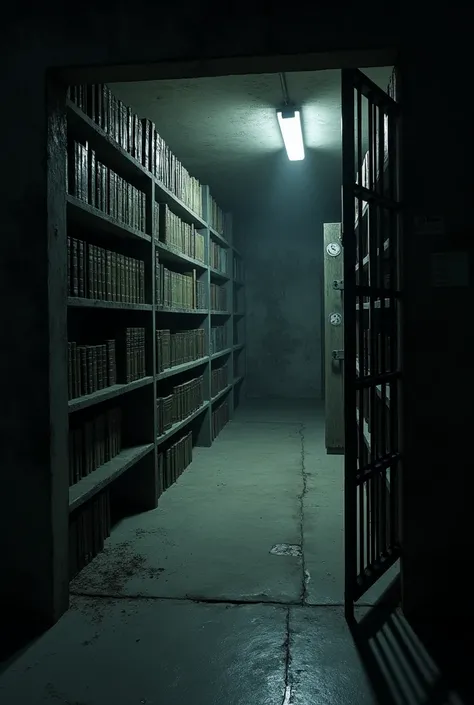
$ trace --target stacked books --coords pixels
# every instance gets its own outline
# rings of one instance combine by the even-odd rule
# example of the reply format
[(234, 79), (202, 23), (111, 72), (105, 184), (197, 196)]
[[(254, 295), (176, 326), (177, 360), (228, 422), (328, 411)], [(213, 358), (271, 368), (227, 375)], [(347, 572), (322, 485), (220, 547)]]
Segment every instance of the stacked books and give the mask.
[(158, 421), (158, 435), (161, 435), (171, 428), (175, 423), (184, 420), (203, 405), (204, 401), (204, 376), (200, 376), (173, 387), (172, 394), (165, 397), (160, 397), (157, 399)]
[(228, 251), (215, 242), (211, 241), (210, 244), (210, 258), (209, 265), (213, 268), (224, 274), (226, 274), (228, 270)]
[(101, 345), (80, 345), (75, 342), (68, 342), (68, 394), (71, 399), (91, 394), (117, 383), (116, 368), (116, 353), (115, 340), (108, 340)]
[(211, 397), (213, 398), (222, 391), (228, 386), (228, 366), (227, 364), (212, 370), (211, 377)]
[(227, 326), (211, 326), (210, 347), (210, 355), (219, 352), (227, 348)]
[(115, 97), (106, 85), (78, 85), (69, 87), (69, 98), (84, 112), (113, 140), (136, 160), (160, 182), (198, 216), (202, 217), (202, 188), (200, 182), (190, 175), (157, 132), (154, 124), (149, 119), (140, 119), (133, 110)]
[(155, 272), (155, 302), (158, 307), (179, 310), (197, 310), (206, 308), (206, 290), (205, 283), (197, 280), (196, 270), (194, 269), (188, 273), (180, 273), (167, 269), (159, 261), (159, 253), (156, 251)]
[(156, 367), (158, 373), (173, 367), (200, 359), (205, 356), (205, 335), (203, 329), (193, 329), (181, 331), (173, 332), (169, 330), (156, 330), (156, 352), (157, 362)]
[(102, 248), (68, 236), (67, 245), (68, 295), (74, 297), (88, 298), (90, 299), (128, 303), (145, 303), (145, 262)]
[(218, 311), (227, 312), (227, 293), (225, 287), (215, 284), (211, 282), (210, 287), (210, 307), (211, 311)]
[(194, 226), (183, 221), (176, 215), (172, 212), (166, 204), (155, 204), (155, 222), (157, 225), (157, 239), (169, 249), (204, 263), (205, 261), (205, 240), (203, 235), (196, 230)]
[(120, 453), (121, 449), (121, 408), (114, 408), (87, 418), (80, 423), (70, 427), (69, 434), (69, 484), (72, 486)]
[(225, 218), (224, 213), (221, 208), (217, 204), (216, 202), (211, 196), (210, 201), (210, 210), (209, 214), (208, 223), (210, 226), (212, 228), (220, 234), (224, 236), (225, 224)]
[(69, 526), (69, 576), (71, 580), (102, 550), (106, 539), (110, 536), (111, 526), (110, 498), (108, 490), (104, 490), (85, 505), (71, 515)]
[(68, 191), (70, 195), (86, 203), (128, 227), (140, 232), (145, 232), (146, 226), (146, 198), (145, 193), (136, 188), (97, 159), (95, 151), (91, 149), (87, 142), (81, 143), (73, 140), (70, 145), (68, 151)]
[(158, 469), (159, 475), (162, 479), (162, 484), (163, 490), (169, 488), (192, 462), (192, 432), (189, 432), (170, 446), (165, 452), (158, 455)]
[(226, 401), (219, 405), (212, 413), (212, 440), (214, 440), (227, 423), (229, 420), (229, 409), (228, 402)]

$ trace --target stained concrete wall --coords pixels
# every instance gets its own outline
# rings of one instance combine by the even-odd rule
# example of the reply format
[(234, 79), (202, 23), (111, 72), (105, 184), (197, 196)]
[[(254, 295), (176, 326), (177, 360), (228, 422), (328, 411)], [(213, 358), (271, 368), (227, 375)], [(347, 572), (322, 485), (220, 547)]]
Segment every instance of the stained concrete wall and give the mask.
[(340, 216), (340, 159), (336, 153), (330, 162), (321, 154), (307, 150), (304, 162), (289, 163), (284, 150), (273, 157), (275, 161), (272, 180), (259, 187), (259, 209), (235, 218), (235, 237), (245, 259), (246, 281), (246, 336), (247, 372), (246, 393), (248, 397), (322, 398), (322, 241), (323, 221), (337, 221)]
[[(406, 135), (405, 184), (407, 259), (405, 285), (408, 304), (404, 378), (407, 391), (405, 435), (404, 522), (405, 592), (413, 608), (434, 615), (441, 599), (449, 615), (455, 608), (454, 596), (465, 594), (462, 580), (472, 569), (465, 560), (473, 555), (467, 485), (472, 469), (472, 454), (467, 443), (472, 433), (473, 376), (468, 373), (470, 339), (462, 319), (454, 328), (448, 312), (454, 310), (452, 300), (441, 309), (430, 296), (430, 251), (441, 243), (415, 236), (412, 215), (417, 211), (444, 215), (448, 232), (441, 246), (451, 246), (450, 234), (472, 231), (473, 214), (472, 127), (472, 105), (462, 101), (471, 82), (467, 12), (458, 9), (453, 20), (435, 15), (405, 18), (398, 5), (380, 5), (366, 14), (357, 4), (342, 13), (338, 5), (299, 8), (291, 17), (280, 13), (278, 6), (207, 4), (141, 6), (136, 3), (115, 3), (110, 10), (102, 5), (82, 3), (77, 17), (72, 17), (68, 6), (53, 11), (47, 4), (11, 7), (0, 29), (5, 70), (2, 76), (1, 146), (3, 211), (0, 250), (2, 314), (0, 446), (2, 450), (0, 508), (0, 535), (2, 539), (2, 595), (9, 594), (8, 610), (16, 603), (44, 620), (56, 619), (67, 604), (67, 512), (66, 443), (61, 432), (68, 411), (65, 397), (66, 357), (58, 323), (64, 314), (65, 274), (65, 233), (59, 228), (62, 190), (51, 191), (49, 204), (56, 216), (52, 229), (47, 230), (47, 179), (45, 76), (51, 66), (148, 63), (164, 60), (330, 51), (392, 46), (401, 50), (400, 63), (406, 71), (404, 107)], [(446, 46), (446, 37), (456, 39), (440, 59), (440, 47)], [(451, 568), (440, 582), (440, 566)], [(103, 74), (105, 81), (119, 80), (118, 75)]]

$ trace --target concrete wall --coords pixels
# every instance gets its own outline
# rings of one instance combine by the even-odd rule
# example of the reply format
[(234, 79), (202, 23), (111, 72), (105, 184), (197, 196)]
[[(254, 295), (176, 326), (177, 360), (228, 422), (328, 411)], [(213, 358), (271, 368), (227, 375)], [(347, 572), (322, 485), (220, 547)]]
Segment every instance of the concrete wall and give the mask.
[[(323, 155), (308, 152), (303, 162), (289, 163), (283, 151), (275, 156), (272, 182), (262, 185), (259, 195), (260, 206), (258, 210), (236, 218), (235, 237), (245, 258), (246, 276), (246, 304), (247, 380), (246, 393), (248, 397), (322, 398), (322, 232), (324, 220), (338, 220), (340, 216), (340, 160), (336, 158), (329, 164)], [(333, 188), (328, 190), (321, 177), (322, 172)]]
[[(55, 215), (52, 229), (47, 230), (47, 128), (45, 104), (45, 72), (51, 66), (143, 63), (182, 58), (229, 57), (394, 46), (401, 49), (400, 62), (406, 71), (405, 94), (406, 161), (406, 238), (409, 250), (406, 269), (407, 327), (404, 376), (407, 389), (405, 436), (404, 521), (405, 593), (411, 609), (436, 614), (441, 599), (447, 613), (452, 614), (464, 589), (463, 579), (473, 568), (465, 562), (473, 556), (467, 483), (472, 471), (472, 453), (467, 442), (472, 433), (473, 378), (468, 369), (472, 332), (462, 320), (448, 318), (454, 301), (446, 296), (443, 309), (433, 303), (427, 284), (430, 280), (430, 251), (441, 243), (416, 236), (411, 217), (414, 211), (444, 215), (448, 232), (441, 246), (450, 246), (456, 233), (473, 230), (472, 109), (467, 97), (471, 80), (468, 37), (462, 34), (470, 25), (459, 9), (453, 22), (435, 15), (405, 18), (397, 4), (381, 5), (367, 15), (357, 4), (341, 13), (339, 5), (300, 8), (290, 16), (280, 13), (278, 5), (174, 4), (146, 7), (136, 3), (114, 3), (110, 10), (102, 5), (81, 3), (76, 22), (66, 5), (55, 12), (46, 4), (10, 8), (0, 30), (5, 70), (2, 77), (1, 145), (3, 202), (0, 253), (2, 312), (0, 445), (2, 449), (0, 508), (0, 535), (2, 539), (2, 595), (9, 594), (8, 610), (18, 603), (46, 622), (57, 618), (67, 604), (67, 534), (66, 448), (63, 433), (65, 404), (66, 357), (58, 325), (66, 309), (58, 303), (65, 294), (65, 237), (60, 225), (62, 190), (59, 179), (49, 194), (49, 205)], [(451, 35), (457, 39), (441, 58), (438, 53)], [(52, 144), (61, 147), (61, 127), (51, 134)], [(106, 81), (121, 79), (110, 72), (101, 74)], [(443, 568), (449, 579), (437, 580)], [(471, 238), (463, 247), (473, 248)], [(472, 601), (462, 609), (473, 610)]]

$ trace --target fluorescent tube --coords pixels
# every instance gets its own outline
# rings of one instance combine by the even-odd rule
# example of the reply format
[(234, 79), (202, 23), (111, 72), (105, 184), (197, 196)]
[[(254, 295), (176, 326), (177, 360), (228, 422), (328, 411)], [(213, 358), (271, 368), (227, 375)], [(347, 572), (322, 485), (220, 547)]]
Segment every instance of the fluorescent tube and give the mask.
[(301, 124), (300, 111), (296, 110), (278, 110), (277, 115), (279, 124), (287, 153), (288, 159), (291, 161), (303, 160), (305, 156), (302, 131)]

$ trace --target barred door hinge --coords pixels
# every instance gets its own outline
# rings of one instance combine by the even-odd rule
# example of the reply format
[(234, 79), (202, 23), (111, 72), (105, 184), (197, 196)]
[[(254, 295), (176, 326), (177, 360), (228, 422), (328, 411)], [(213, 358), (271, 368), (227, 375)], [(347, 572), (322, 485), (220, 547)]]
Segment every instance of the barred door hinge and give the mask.
[(342, 280), (333, 280), (333, 289), (343, 291), (344, 289), (344, 281)]
[(333, 350), (332, 352), (332, 356), (334, 360), (344, 361), (344, 350)]

